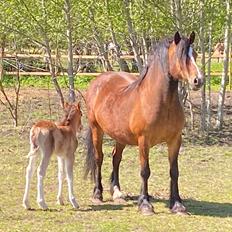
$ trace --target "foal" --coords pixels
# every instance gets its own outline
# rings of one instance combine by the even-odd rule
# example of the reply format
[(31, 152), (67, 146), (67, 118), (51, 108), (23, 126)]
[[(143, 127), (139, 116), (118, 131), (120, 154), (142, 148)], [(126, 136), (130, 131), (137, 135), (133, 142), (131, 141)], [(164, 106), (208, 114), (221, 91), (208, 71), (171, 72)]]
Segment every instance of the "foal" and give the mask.
[(81, 120), (82, 113), (81, 112), (79, 102), (77, 105), (65, 103), (64, 109), (65, 115), (62, 121), (58, 123), (56, 123), (49, 121), (40, 121), (33, 125), (30, 131), (30, 151), (28, 154), (29, 159), (29, 163), (26, 172), (26, 182), (25, 191), (23, 199), (23, 205), (25, 209), (31, 209), (29, 201), (29, 192), (31, 180), (34, 173), (39, 149), (41, 152), (41, 161), (39, 166), (37, 170), (37, 202), (40, 208), (44, 210), (48, 208), (47, 204), (45, 203), (43, 187), (43, 180), (52, 154), (54, 153), (57, 155), (58, 163), (58, 183), (59, 181), (57, 200), (60, 205), (64, 205), (62, 194), (62, 188), (65, 171), (68, 185), (68, 189), (69, 199), (73, 207), (73, 208), (77, 209), (79, 207), (77, 202), (73, 193), (73, 176), (74, 154), (76, 150), (78, 143), (76, 136), (81, 129), (82, 125)]

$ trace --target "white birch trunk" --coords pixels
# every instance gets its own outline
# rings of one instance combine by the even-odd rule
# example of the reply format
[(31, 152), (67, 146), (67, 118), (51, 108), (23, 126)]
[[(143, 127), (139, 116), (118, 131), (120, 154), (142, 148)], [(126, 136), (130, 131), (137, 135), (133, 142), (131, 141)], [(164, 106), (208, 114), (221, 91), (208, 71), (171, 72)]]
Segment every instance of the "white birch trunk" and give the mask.
[[(205, 0), (201, 0), (200, 3), (200, 36), (199, 34), (200, 40), (200, 45), (202, 56), (201, 60), (202, 72), (203, 78), (205, 78), (205, 27), (204, 29), (205, 21), (204, 23), (205, 17), (205, 7), (204, 9)], [(201, 128), (202, 132), (204, 132), (206, 128), (206, 104), (205, 83), (201, 89)]]
[(73, 65), (73, 47), (72, 32), (72, 28), (71, 9), (71, 5), (70, 0), (65, 0), (64, 10), (65, 14), (67, 28), (66, 31), (68, 47), (68, 65), (67, 70), (69, 82), (69, 98), (71, 102), (74, 102), (76, 97), (75, 94), (74, 78)]
[(139, 47), (137, 41), (137, 37), (134, 29), (133, 26), (131, 17), (130, 12), (129, 0), (124, 0), (124, 4), (125, 8), (124, 10), (127, 24), (127, 26), (130, 38), (130, 42), (133, 50), (134, 56), (135, 59), (138, 67), (139, 72), (141, 73), (143, 69), (143, 63), (141, 57), (140, 58)]
[(216, 127), (218, 130), (222, 129), (223, 123), (223, 116), (224, 112), (223, 111), (225, 96), (226, 86), (228, 78), (229, 59), (230, 43), (231, 31), (230, 33), (231, 25), (231, 16), (230, 1), (232, 0), (227, 0), (226, 3), (226, 15), (225, 28), (224, 47), (224, 52), (223, 67), (223, 71), (221, 80), (221, 84), (219, 93), (218, 104), (217, 114)]

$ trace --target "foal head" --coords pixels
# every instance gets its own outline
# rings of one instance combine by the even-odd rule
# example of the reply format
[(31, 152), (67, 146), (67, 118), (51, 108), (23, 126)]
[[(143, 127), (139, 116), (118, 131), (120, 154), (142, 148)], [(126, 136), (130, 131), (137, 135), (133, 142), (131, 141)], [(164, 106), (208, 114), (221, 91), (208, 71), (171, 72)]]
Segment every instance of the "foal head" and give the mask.
[(204, 82), (203, 77), (197, 66), (195, 61), (196, 59), (196, 52), (193, 50), (192, 45), (194, 41), (195, 37), (195, 33), (193, 31), (191, 34), (189, 38), (180, 37), (180, 35), (177, 31), (176, 33), (173, 40), (170, 45), (168, 50), (169, 70), (169, 74), (175, 79), (186, 81), (190, 84), (190, 86), (193, 90), (197, 90), (202, 86)]
[(65, 118), (64, 116), (63, 125), (66, 126), (70, 126), (76, 131), (74, 132), (79, 132), (82, 128), (81, 118), (82, 114), (80, 107), (80, 103), (77, 104), (71, 103), (72, 104), (66, 103), (64, 105)]

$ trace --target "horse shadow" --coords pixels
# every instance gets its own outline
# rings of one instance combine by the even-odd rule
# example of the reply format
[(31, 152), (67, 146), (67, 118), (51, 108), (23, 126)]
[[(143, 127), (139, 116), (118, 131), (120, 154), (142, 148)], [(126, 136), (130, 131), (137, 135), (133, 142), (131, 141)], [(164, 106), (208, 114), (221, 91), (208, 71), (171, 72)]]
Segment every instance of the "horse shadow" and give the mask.
[(133, 207), (133, 204), (129, 203), (131, 202), (126, 202), (122, 204), (116, 204), (113, 202), (108, 203), (104, 202), (103, 204), (93, 205), (89, 205), (90, 208), (91, 206), (91, 210), (96, 211), (105, 211), (118, 210), (116, 211), (120, 210), (123, 210), (124, 208)]
[[(183, 199), (183, 202), (187, 209), (191, 216), (192, 215), (204, 216), (217, 217), (225, 218), (228, 217), (232, 217), (232, 203), (223, 203), (217, 202), (203, 201), (190, 198), (186, 198), (188, 199)], [(166, 207), (169, 207), (169, 200), (165, 199), (159, 198), (158, 199), (152, 196), (150, 196), (150, 202), (154, 204), (154, 208), (156, 202), (164, 203)], [(137, 204), (137, 200), (139, 196), (133, 196), (128, 198), (128, 200), (132, 200), (133, 204)]]

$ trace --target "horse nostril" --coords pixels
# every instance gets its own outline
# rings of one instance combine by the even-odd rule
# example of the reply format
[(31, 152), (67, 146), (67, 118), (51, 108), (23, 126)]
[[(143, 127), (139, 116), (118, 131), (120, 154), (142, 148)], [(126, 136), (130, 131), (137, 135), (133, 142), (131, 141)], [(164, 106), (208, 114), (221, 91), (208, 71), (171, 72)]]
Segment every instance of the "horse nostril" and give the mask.
[(194, 84), (197, 85), (199, 84), (199, 78), (195, 78), (194, 80)]

